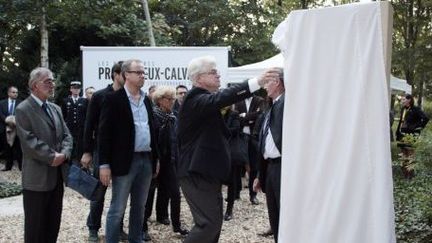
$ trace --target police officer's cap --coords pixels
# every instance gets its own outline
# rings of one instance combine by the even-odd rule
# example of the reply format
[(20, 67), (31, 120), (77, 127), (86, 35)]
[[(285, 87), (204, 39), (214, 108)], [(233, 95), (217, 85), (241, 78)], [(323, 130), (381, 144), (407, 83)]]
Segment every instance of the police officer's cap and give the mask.
[(81, 82), (79, 81), (71, 81), (70, 84), (71, 87), (76, 87), (80, 88), (81, 86)]

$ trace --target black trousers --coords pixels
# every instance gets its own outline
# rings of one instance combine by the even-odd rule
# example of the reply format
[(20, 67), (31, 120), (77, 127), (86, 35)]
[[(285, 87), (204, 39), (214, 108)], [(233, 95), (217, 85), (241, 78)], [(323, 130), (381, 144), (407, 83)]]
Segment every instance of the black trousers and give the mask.
[(279, 222), (280, 202), (281, 166), (281, 162), (277, 163), (269, 163), (267, 168), (266, 187), (266, 198), (268, 210), (269, 219), (271, 228), (274, 236), (275, 242), (278, 242), (278, 228)]
[(175, 164), (168, 164), (166, 165), (161, 165), (159, 177), (159, 184), (158, 191), (164, 192), (161, 196), (158, 192), (158, 196), (156, 206), (156, 211), (161, 213), (161, 216), (167, 217), (168, 204), (170, 204), (170, 216), (172, 223), (173, 228), (180, 228), (181, 225), (180, 220), (180, 189), (176, 173)]
[(167, 206), (161, 206), (167, 204), (169, 199), (167, 195), (166, 194), (167, 192), (162, 188), (161, 190), (159, 187), (159, 180), (160, 174), (157, 178), (153, 179), (152, 179), (148, 194), (148, 195), (145, 207), (145, 213), (144, 218), (143, 231), (147, 231), (148, 229), (147, 221), (151, 216), (152, 214), (154, 201), (156, 190), (157, 188), (156, 209), (156, 219), (159, 221), (168, 218), (168, 211)]
[(63, 195), (64, 191), (62, 181), (60, 178), (54, 190), (41, 192), (37, 191), (23, 190), (24, 221), (24, 237), (25, 243), (56, 243), (61, 221)]
[(232, 164), (231, 171), (231, 176), (227, 189), (227, 212), (232, 213), (232, 211), (235, 199), (236, 199), (236, 195), (239, 190), (238, 189), (238, 180), (240, 177), (241, 176), (240, 171), (242, 168), (242, 166), (240, 165), (236, 165)]
[(4, 147), (4, 151), (5, 155), (6, 163), (5, 169), (8, 170), (12, 169), (14, 160), (16, 159), (17, 161), (19, 170), (23, 169), (22, 168), (22, 152), (19, 139), (20, 138), (16, 137), (12, 147), (5, 141)]
[(247, 136), (248, 138), (248, 145), (249, 165), (250, 166), (249, 179), (248, 185), (250, 200), (254, 197), (256, 197), (257, 193), (253, 191), (253, 184), (254, 180), (257, 176), (258, 166), (258, 143), (255, 137)]
[(223, 208), (221, 188), (222, 186), (221, 182), (215, 179), (202, 176), (198, 174), (194, 174), (186, 177), (182, 177), (179, 181), (186, 200), (190, 207), (193, 218), (195, 224), (184, 241), (184, 243), (215, 243), (219, 240), (223, 219)]

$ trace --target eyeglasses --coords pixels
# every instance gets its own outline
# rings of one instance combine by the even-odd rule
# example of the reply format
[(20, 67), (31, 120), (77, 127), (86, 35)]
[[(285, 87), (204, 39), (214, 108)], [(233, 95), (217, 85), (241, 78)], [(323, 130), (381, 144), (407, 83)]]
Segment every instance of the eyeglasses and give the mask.
[(145, 74), (145, 72), (143, 71), (137, 71), (131, 70), (133, 71), (125, 71), (129, 73), (134, 73), (138, 75), (139, 76), (141, 76)]
[(203, 73), (203, 74), (214, 75), (219, 75), (219, 71), (214, 69), (208, 72)]
[(54, 80), (50, 78), (47, 79), (40, 82), (43, 83), (45, 85), (54, 85), (55, 84), (55, 80)]

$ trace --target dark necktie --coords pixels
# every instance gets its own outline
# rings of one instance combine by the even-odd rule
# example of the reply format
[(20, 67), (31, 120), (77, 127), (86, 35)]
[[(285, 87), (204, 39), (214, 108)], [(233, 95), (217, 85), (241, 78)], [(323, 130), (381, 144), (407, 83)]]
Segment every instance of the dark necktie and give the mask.
[(48, 107), (46, 103), (47, 102), (43, 102), (42, 107), (42, 109), (47, 116), (51, 121), (53, 121), (52, 117), (48, 109)]
[(261, 135), (260, 147), (261, 153), (264, 154), (265, 146), (265, 141), (268, 134), (270, 130), (271, 116), (273, 106), (272, 105), (266, 114), (264, 121), (264, 126), (261, 132), (262, 136)]

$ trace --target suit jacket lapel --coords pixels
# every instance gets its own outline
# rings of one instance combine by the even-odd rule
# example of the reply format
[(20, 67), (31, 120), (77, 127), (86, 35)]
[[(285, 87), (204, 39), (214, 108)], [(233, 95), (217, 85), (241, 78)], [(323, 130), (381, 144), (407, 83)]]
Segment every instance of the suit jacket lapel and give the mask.
[(258, 107), (257, 107), (259, 104), (258, 99), (255, 97), (253, 97), (249, 108), (249, 112), (253, 112), (257, 111)]
[[(32, 105), (33, 109), (36, 114), (48, 123), (51, 127), (55, 128), (53, 121), (48, 117), (47, 116), (44, 111), (43, 111), (41, 106), (39, 106), (37, 102), (31, 97), (28, 98), (32, 101), (30, 102)], [(49, 108), (51, 112), (52, 115), (52, 109)], [(49, 104), (48, 107), (50, 107)]]
[(127, 114), (126, 121), (131, 121), (133, 129), (134, 127), (135, 129), (134, 123), (132, 111), (131, 105), (129, 99), (125, 90), (124, 89), (126, 88), (124, 88), (119, 91), (120, 93), (120, 101), (124, 104), (121, 104), (120, 109), (122, 109), (122, 107), (127, 107), (126, 112)]
[(274, 140), (275, 144), (279, 151), (281, 151), (282, 131), (283, 114), (284, 100), (284, 94), (282, 94), (282, 95), (278, 101), (276, 101), (274, 105), (273, 105), (271, 121), (272, 121), (270, 125), (270, 131)]

